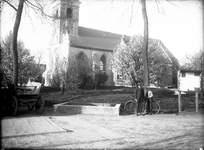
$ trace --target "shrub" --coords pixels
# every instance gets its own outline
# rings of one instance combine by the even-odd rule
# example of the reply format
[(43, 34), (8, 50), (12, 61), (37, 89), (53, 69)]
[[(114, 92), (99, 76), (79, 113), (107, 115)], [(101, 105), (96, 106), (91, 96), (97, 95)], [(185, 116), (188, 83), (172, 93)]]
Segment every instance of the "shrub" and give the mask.
[(107, 76), (106, 72), (104, 72), (100, 70), (101, 71), (96, 72), (95, 77), (94, 83), (93, 81), (94, 87), (96, 84), (97, 87), (101, 85), (104, 85), (108, 79), (108, 74)]
[(77, 90), (79, 88), (82, 82), (82, 80), (80, 78), (79, 72), (76, 61), (75, 59), (71, 59), (69, 62), (67, 69), (65, 84), (66, 90), (72, 90), (70, 91)]
[(53, 75), (52, 79), (51, 80), (51, 87), (60, 87), (60, 74), (57, 72), (56, 71)]
[(57, 59), (58, 61), (54, 64), (56, 65), (55, 67), (54, 74), (51, 81), (51, 86), (54, 87), (58, 87), (61, 89), (62, 93), (66, 90), (71, 91), (77, 90), (78, 88), (82, 88), (94, 86), (99, 86), (105, 84), (108, 79), (108, 75), (104, 72), (100, 71), (97, 71), (95, 75), (94, 74), (92, 70), (91, 66), (88, 60), (79, 60), (74, 58), (70, 58), (68, 63), (66, 60), (67, 59), (61, 60)]
[(80, 56), (80, 54), (76, 56), (76, 66), (77, 64), (76, 68), (77, 66), (78, 76), (79, 80), (81, 80), (81, 82), (79, 86), (80, 88), (84, 88), (85, 87), (91, 82), (92, 78), (91, 76), (92, 72), (91, 61), (87, 60), (89, 59), (87, 58), (81, 54)]

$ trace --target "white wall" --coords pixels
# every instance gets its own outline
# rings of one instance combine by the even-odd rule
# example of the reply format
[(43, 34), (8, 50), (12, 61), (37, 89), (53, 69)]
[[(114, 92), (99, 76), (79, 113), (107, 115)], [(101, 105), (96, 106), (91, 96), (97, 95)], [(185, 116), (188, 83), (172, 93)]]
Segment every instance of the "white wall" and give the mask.
[(200, 76), (195, 76), (193, 72), (186, 72), (186, 75), (184, 76), (182, 76), (182, 73), (179, 73), (179, 84), (178, 82), (179, 86), (179, 89), (182, 91), (194, 91), (196, 87), (197, 88), (200, 88)]

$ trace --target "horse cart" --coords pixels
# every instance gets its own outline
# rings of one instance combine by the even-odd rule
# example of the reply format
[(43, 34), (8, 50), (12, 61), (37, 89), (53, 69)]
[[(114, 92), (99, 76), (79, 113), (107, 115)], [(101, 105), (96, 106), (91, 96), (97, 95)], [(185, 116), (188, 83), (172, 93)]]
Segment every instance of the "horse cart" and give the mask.
[(18, 109), (20, 107), (28, 107), (29, 112), (30, 111), (35, 107), (36, 113), (38, 114), (42, 114), (44, 110), (45, 102), (42, 98), (42, 97), (40, 94), (39, 95), (42, 84), (37, 82), (30, 82), (30, 79), (29, 82), (24, 86), (16, 86), (16, 87), (12, 84), (8, 82), (7, 81), (7, 86), (2, 90), (1, 90), (3, 94), (3, 100), (6, 107), (7, 111), (9, 111), (10, 115), (14, 115), (13, 116), (17, 115)]

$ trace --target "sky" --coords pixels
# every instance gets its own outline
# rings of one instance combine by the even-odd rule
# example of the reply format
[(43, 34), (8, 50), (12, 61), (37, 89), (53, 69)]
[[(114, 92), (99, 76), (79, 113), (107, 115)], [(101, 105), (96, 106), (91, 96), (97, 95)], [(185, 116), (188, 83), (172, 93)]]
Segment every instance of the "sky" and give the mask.
[[(154, 1), (156, 0), (147, 0), (147, 11), (149, 22), (149, 37), (152, 38), (160, 39), (166, 46), (176, 57), (180, 62), (186, 54), (192, 54), (199, 51), (203, 46), (203, 4), (202, 0), (189, 0), (181, 1), (177, 0), (169, 1), (159, 0), (159, 4)], [(95, 29), (132, 36), (138, 34), (143, 35), (143, 20), (139, 0), (131, 1), (133, 0), (81, 0), (79, 16), (79, 26), (82, 26)], [(19, 30), (19, 38), (24, 41), (26, 48), (29, 48), (33, 54), (39, 53), (39, 51), (45, 50), (49, 43), (51, 30), (50, 24), (43, 21), (32, 12), (32, 10), (24, 9), (24, 13), (22, 17), (22, 21)], [(1, 37), (4, 38), (13, 28), (15, 13), (11, 8), (5, 7), (2, 12)], [(29, 13), (30, 18), (25, 12)]]

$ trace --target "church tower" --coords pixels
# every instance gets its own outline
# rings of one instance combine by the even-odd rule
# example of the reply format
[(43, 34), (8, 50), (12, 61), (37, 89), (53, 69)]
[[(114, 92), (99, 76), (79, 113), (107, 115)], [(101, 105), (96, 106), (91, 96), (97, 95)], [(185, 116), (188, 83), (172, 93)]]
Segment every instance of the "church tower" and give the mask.
[(63, 43), (63, 36), (66, 34), (78, 35), (78, 31), (79, 13), (79, 6), (81, 2), (78, 0), (58, 0), (57, 2), (56, 0), (54, 7), (53, 7), (54, 25), (54, 35), (56, 39), (55, 38), (55, 43)]

